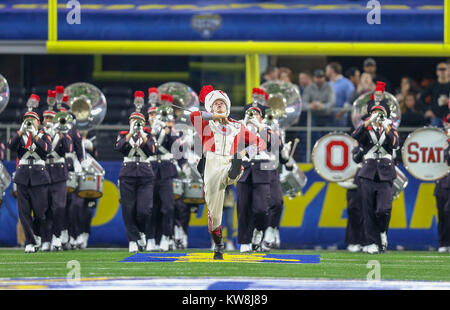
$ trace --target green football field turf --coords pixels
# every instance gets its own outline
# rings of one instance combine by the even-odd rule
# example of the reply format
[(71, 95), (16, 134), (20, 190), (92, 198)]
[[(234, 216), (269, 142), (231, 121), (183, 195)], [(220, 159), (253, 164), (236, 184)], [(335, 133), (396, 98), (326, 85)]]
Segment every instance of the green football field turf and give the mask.
[[(58, 252), (53, 252), (25, 254), (22, 249), (0, 249), (0, 278), (47, 277), (66, 277), (68, 272), (67, 263), (72, 260), (77, 260), (80, 264), (81, 278), (110, 277), (234, 277), (283, 278), (297, 279), (304, 278), (327, 279), (360, 279), (365, 280), (370, 270), (367, 265), (370, 260), (377, 260), (380, 264), (381, 280), (407, 280), (450, 281), (450, 253), (440, 253), (428, 251), (390, 251), (383, 254), (373, 255), (340, 251), (286, 250), (271, 251), (270, 254), (293, 254), (320, 255), (320, 264), (280, 264), (272, 263), (208, 262), (138, 262), (128, 263), (118, 262), (132, 255), (125, 249), (92, 249)], [(211, 251), (190, 249), (186, 251), (176, 251), (173, 253), (211, 253)]]

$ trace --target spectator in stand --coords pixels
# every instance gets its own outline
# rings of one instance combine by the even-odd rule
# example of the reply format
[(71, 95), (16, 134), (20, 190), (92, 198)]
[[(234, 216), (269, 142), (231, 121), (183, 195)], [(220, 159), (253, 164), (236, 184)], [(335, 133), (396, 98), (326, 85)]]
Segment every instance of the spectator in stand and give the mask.
[(437, 80), (424, 89), (420, 96), (420, 100), (421, 104), (425, 107), (425, 117), (430, 120), (430, 125), (438, 127), (443, 127), (443, 119), (446, 114), (448, 110), (448, 104), (450, 89), (450, 82), (448, 78), (448, 68), (446, 62), (442, 62), (437, 65), (436, 70)]
[[(294, 156), (297, 162), (306, 162), (306, 141), (307, 137), (306, 135), (306, 131), (300, 130), (297, 132), (286, 132), (286, 137), (288, 141), (293, 140), (297, 138), (301, 139), (297, 146)], [(312, 74), (308, 71), (301, 71), (298, 76), (298, 86), (300, 95), (302, 98), (305, 88), (312, 84)], [(306, 127), (307, 125), (307, 113), (303, 105), (301, 116), (300, 114), (299, 120), (295, 126)]]
[(368, 58), (364, 60), (363, 66), (363, 70), (365, 73), (369, 73), (371, 76), (373, 81), (380, 81), (386, 83), (385, 90), (386, 91), (391, 92), (390, 88), (390, 84), (388, 80), (383, 76), (377, 73), (377, 66), (375, 60), (372, 58)]
[(279, 72), (279, 79), (282, 81), (292, 83), (291, 76), (292, 78), (292, 72), (289, 68), (285, 67), (280, 67)]
[[(332, 86), (326, 82), (325, 73), (321, 68), (314, 71), (313, 79), (313, 83), (305, 88), (303, 95), (303, 105), (306, 110), (311, 110), (312, 116), (312, 126), (333, 126), (333, 117), (332, 110), (335, 104), (335, 95)], [(313, 131), (312, 136), (312, 146), (323, 134), (323, 132)]]
[(262, 84), (267, 81), (279, 80), (279, 70), (277, 67), (273, 66), (268, 66), (268, 67), (265, 72), (261, 79), (261, 81), (260, 83)]
[(400, 106), (402, 114), (401, 123), (401, 127), (421, 127), (426, 125), (426, 120), (423, 112), (419, 111), (416, 106), (416, 95), (410, 92), (406, 94), (400, 102)]
[(407, 76), (405, 76), (401, 78), (400, 86), (401, 87), (396, 90), (395, 95), (398, 101), (401, 102), (408, 94), (412, 94), (416, 96), (418, 95), (419, 91), (414, 85), (414, 84), (411, 78)]
[(350, 102), (354, 102), (359, 96), (367, 92), (375, 90), (376, 85), (375, 84), (370, 74), (366, 73), (362, 73), (358, 84), (352, 95), (351, 94)]
[[(351, 81), (354, 87), (354, 90), (350, 96), (349, 101), (350, 105), (353, 105), (353, 103), (356, 98), (354, 97), (356, 92), (357, 92), (357, 88), (360, 82), (361, 74), (360, 70), (356, 67), (351, 67), (346, 70), (344, 75)], [(347, 125), (345, 126), (349, 127), (353, 127), (352, 120), (351, 122), (351, 117), (348, 117)]]
[(304, 89), (312, 83), (312, 79), (311, 74), (309, 71), (302, 71), (304, 72), (300, 72), (298, 78), (298, 83), (300, 95), (302, 96), (303, 94)]
[(351, 107), (350, 100), (351, 95), (355, 89), (355, 88), (351, 81), (342, 75), (342, 66), (337, 62), (330, 62), (326, 67), (326, 74), (334, 90), (335, 94), (335, 107), (343, 109), (334, 112), (334, 126), (344, 127), (347, 126), (348, 119), (349, 115), (349, 111), (343, 110)]
[(349, 67), (345, 72), (344, 76), (350, 80), (355, 88), (356, 89), (359, 83), (360, 79), (361, 73), (359, 69), (355, 67)]
[[(401, 116), (401, 121), (400, 126), (404, 128), (407, 127), (422, 127), (426, 125), (426, 119), (423, 112), (418, 110), (416, 104), (416, 94), (412, 93), (407, 93), (400, 102)], [(396, 157), (399, 162), (402, 162), (402, 156), (401, 149), (405, 140), (408, 136), (410, 132), (404, 131), (399, 131), (399, 142), (400, 142), (398, 150), (396, 152), (397, 156)]]

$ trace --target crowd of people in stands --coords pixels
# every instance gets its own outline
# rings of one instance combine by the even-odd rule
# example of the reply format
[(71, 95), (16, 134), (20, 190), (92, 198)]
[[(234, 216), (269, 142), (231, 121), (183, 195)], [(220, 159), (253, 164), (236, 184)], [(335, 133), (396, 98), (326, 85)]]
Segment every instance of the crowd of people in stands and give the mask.
[[(261, 84), (269, 80), (280, 80), (292, 83), (298, 89), (303, 101), (303, 111), (310, 110), (311, 114), (311, 127), (353, 127), (350, 116), (353, 102), (362, 94), (374, 90), (378, 80), (386, 83), (386, 90), (397, 98), (402, 114), (400, 127), (408, 128), (425, 126), (429, 125), (443, 128), (443, 119), (449, 111), (450, 81), (450, 61), (437, 63), (435, 72), (436, 78), (417, 81), (408, 76), (402, 76), (398, 88), (393, 89), (391, 81), (377, 71), (376, 61), (372, 58), (366, 58), (362, 65), (362, 69), (354, 66), (344, 69), (339, 62), (330, 62), (323, 68), (317, 68), (311, 72), (307, 70), (302, 71), (295, 75), (288, 67), (281, 67), (269, 66), (261, 79)], [(312, 145), (326, 132), (312, 131)], [(296, 126), (307, 126), (306, 119), (306, 112), (302, 114)], [(306, 133), (301, 131), (298, 135), (305, 142)], [(400, 132), (401, 138), (405, 139), (409, 132)], [(300, 150), (300, 156), (303, 160), (305, 150)]]
[(303, 101), (303, 108), (310, 109), (313, 115), (313, 126), (336, 126), (340, 127), (351, 126), (349, 118), (349, 109), (354, 101), (362, 94), (375, 89), (376, 81), (386, 82), (386, 90), (394, 95), (400, 104), (402, 113), (402, 127), (415, 127), (427, 125), (442, 127), (442, 120), (448, 109), (448, 103), (450, 91), (450, 61), (438, 63), (436, 67), (436, 80), (424, 79), (418, 82), (407, 76), (402, 76), (398, 88), (392, 89), (390, 81), (385, 77), (377, 72), (376, 60), (368, 57), (363, 63), (363, 68), (351, 67), (344, 70), (339, 62), (329, 62), (325, 68), (318, 68), (311, 72), (306, 70), (299, 72), (296, 80), (293, 73), (289, 68), (269, 66), (261, 80), (261, 84), (269, 80), (280, 80), (293, 83), (299, 91)]

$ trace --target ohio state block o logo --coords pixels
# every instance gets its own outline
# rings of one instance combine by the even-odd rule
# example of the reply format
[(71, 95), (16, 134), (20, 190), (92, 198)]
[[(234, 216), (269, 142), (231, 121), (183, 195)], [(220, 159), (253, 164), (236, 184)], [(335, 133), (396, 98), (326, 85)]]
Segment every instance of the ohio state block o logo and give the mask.
[(330, 182), (338, 182), (346, 180), (353, 177), (357, 169), (357, 164), (353, 161), (351, 151), (354, 146), (357, 146), (357, 141), (347, 134), (343, 133), (329, 133), (318, 140), (315, 145), (312, 152), (312, 159), (315, 170), (321, 177)]
[[(341, 140), (342, 141), (329, 141), (326, 146), (326, 164), (329, 169), (333, 171), (342, 171), (348, 167), (349, 161), (348, 162), (349, 154), (349, 148), (346, 142)], [(333, 153), (339, 152), (340, 151), (336, 148), (340, 148), (342, 153), (341, 159), (342, 159), (340, 164), (336, 165), (332, 160), (333, 158)]]

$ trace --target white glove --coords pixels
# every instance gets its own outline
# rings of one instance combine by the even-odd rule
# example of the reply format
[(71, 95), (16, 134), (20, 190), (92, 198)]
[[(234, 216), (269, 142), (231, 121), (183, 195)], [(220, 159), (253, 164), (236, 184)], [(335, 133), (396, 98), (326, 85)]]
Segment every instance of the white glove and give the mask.
[(161, 131), (162, 127), (159, 123), (155, 121), (154, 126), (152, 126), (151, 134), (154, 136), (155, 136), (159, 135), (160, 131)]
[(37, 135), (38, 134), (38, 130), (33, 126), (32, 126), (30, 131), (33, 136), (33, 137)]
[(285, 160), (288, 160), (290, 154), (292, 141), (291, 141), (287, 143), (283, 146), (281, 153), (281, 157)]
[(372, 114), (369, 120), (371, 123), (375, 122), (378, 117), (378, 115), (379, 114), (376, 113)]
[(382, 121), (382, 125), (385, 130), (391, 125), (391, 121), (389, 119), (385, 119)]
[(142, 126), (140, 129), (140, 133), (142, 138), (146, 136), (146, 134)]
[(291, 157), (285, 165), (286, 167), (290, 169), (294, 167), (293, 166), (295, 165), (295, 160)]
[(53, 138), (55, 134), (55, 130), (53, 125), (49, 125), (49, 126), (45, 128), (45, 132)]
[(135, 126), (134, 126), (136, 121), (134, 120), (132, 121), (131, 121), (130, 125), (129, 132), (134, 134)]
[(22, 134), (25, 134), (27, 131), (27, 129), (24, 122), (23, 122), (19, 130)]
[(82, 169), (86, 171), (90, 169), (89, 168), (91, 165), (91, 160), (88, 158), (84, 159), (82, 162), (81, 160), (81, 165)]
[(83, 140), (84, 148), (87, 150), (92, 151), (93, 149), (93, 144), (91, 140), (89, 139), (85, 139)]

